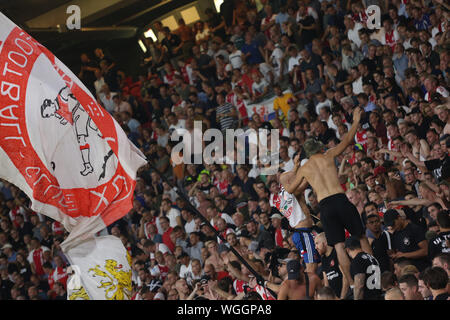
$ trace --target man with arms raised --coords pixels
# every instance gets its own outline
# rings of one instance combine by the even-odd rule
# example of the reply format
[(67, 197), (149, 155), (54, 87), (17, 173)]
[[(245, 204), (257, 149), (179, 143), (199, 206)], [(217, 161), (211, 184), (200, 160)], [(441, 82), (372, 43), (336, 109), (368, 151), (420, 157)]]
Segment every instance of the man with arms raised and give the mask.
[(317, 195), (320, 207), (321, 219), (322, 224), (327, 240), (328, 245), (335, 247), (339, 263), (342, 267), (343, 271), (351, 286), (354, 284), (350, 272), (350, 261), (344, 249), (345, 233), (346, 228), (351, 234), (351, 235), (360, 239), (362, 249), (366, 252), (372, 254), (372, 250), (365, 235), (361, 219), (357, 209), (347, 198), (339, 181), (336, 167), (334, 159), (342, 153), (353, 140), (359, 125), (361, 118), (362, 111), (359, 107), (353, 110), (353, 123), (351, 128), (340, 143), (335, 147), (328, 150), (324, 153), (320, 153), (324, 150), (324, 145), (315, 139), (308, 139), (304, 145), (304, 149), (309, 159), (303, 166), (296, 171), (296, 175), (294, 180), (290, 185), (289, 191), (293, 192), (306, 180), (312, 187)]

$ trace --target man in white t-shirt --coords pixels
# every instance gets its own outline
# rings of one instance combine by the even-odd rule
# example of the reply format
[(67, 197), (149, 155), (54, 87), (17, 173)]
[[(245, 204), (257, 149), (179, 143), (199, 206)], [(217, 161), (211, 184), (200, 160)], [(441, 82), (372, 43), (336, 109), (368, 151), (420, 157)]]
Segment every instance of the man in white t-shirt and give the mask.
[(242, 52), (236, 48), (236, 47), (233, 42), (229, 42), (227, 45), (227, 50), (229, 54), (228, 58), (231, 64), (233, 69), (240, 69), (243, 64), (242, 56)]
[(332, 102), (328, 99), (326, 97), (324, 93), (322, 92), (318, 92), (320, 93), (316, 94), (316, 99), (317, 97), (318, 102), (316, 106), (316, 113), (319, 114), (320, 114), (320, 109), (327, 106), (331, 108), (332, 106)]
[(115, 92), (111, 92), (107, 84), (104, 84), (100, 93), (99, 94), (99, 99), (104, 108), (111, 114), (114, 112), (115, 106), (114, 100), (113, 98), (116, 94)]
[(177, 258), (178, 262), (181, 264), (179, 273), (179, 277), (185, 279), (191, 277), (192, 271), (191, 261), (189, 255), (183, 251)]
[(272, 66), (274, 75), (275, 81), (276, 82), (281, 78), (284, 73), (285, 75), (285, 71), (283, 67), (283, 60), (284, 54), (282, 50), (279, 45), (280, 44), (274, 44), (274, 42), (270, 40), (268, 40), (266, 45), (265, 48), (270, 51), (271, 51), (270, 57), (268, 59), (269, 64)]
[(142, 246), (144, 252), (150, 257), (153, 253), (153, 256), (156, 252), (160, 251), (163, 255), (167, 253), (171, 253), (170, 249), (163, 243), (156, 243), (149, 239), (147, 240), (145, 240), (143, 247)]
[(358, 22), (356, 24), (350, 14), (344, 17), (344, 25), (346, 26), (348, 39), (356, 44), (358, 48), (361, 46), (361, 40), (358, 32), (362, 27), (363, 29), (363, 25)]
[(281, 165), (280, 166), (283, 170), (287, 172), (292, 170), (294, 168), (294, 164), (293, 160), (289, 157), (288, 148), (283, 146), (279, 148), (279, 152), (280, 158), (282, 161)]
[(363, 86), (362, 77), (358, 69), (358, 68), (355, 67), (351, 69), (351, 73), (353, 80), (352, 84), (353, 92), (356, 95), (364, 92), (363, 90)]
[(185, 129), (185, 120), (183, 119), (178, 119), (175, 113), (170, 113), (167, 118), (168, 118), (169, 123), (169, 130), (170, 134), (173, 130), (180, 129)]
[(96, 90), (97, 98), (99, 95), (102, 90), (103, 86), (105, 83), (102, 73), (100, 69), (96, 69), (96, 70), (94, 73), (97, 80), (94, 82), (94, 86)]
[(168, 199), (163, 199), (161, 203), (161, 210), (162, 212), (169, 220), (170, 227), (175, 228), (178, 224), (178, 226), (182, 226), (181, 218), (181, 214), (179, 210), (171, 206), (171, 201)]
[(186, 209), (182, 209), (181, 211), (181, 215), (184, 221), (186, 221), (185, 226), (184, 224), (184, 229), (187, 235), (188, 235), (193, 232), (198, 231), (195, 223), (194, 215), (190, 210)]
[(207, 217), (212, 225), (216, 227), (218, 226), (216, 224), (219, 218), (220, 218), (224, 219), (227, 224), (231, 224), (233, 225), (235, 224), (232, 218), (228, 214), (224, 213), (219, 213), (215, 207), (213, 206), (211, 206), (207, 208)]
[(296, 65), (300, 65), (300, 61), (299, 61), (302, 57), (295, 45), (289, 46), (288, 53), (290, 57), (288, 61), (288, 71), (291, 75)]
[(267, 94), (269, 90), (269, 84), (264, 80), (266, 79), (262, 79), (259, 73), (255, 73), (252, 75), (253, 81), (254, 81), (252, 85), (253, 99), (255, 99), (259, 97), (259, 96), (263, 96)]
[(272, 66), (267, 63), (264, 62), (259, 64), (259, 70), (262, 75), (264, 80), (269, 84), (275, 83), (276, 82), (275, 80), (274, 71), (272, 67)]

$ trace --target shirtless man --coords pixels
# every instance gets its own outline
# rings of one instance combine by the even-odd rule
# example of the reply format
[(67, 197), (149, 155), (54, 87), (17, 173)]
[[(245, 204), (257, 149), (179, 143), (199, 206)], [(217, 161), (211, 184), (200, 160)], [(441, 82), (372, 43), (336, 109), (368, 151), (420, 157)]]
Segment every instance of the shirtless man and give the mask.
[(280, 176), (280, 190), (276, 204), (277, 209), (287, 218), (291, 227), (295, 229), (292, 239), (293, 242), (300, 253), (306, 264), (306, 270), (309, 272), (316, 273), (317, 265), (320, 260), (319, 255), (315, 247), (311, 227), (314, 225), (304, 196), (304, 191), (308, 184), (305, 180), (300, 187), (292, 185), (292, 184), (300, 167), (300, 154), (294, 157), (294, 167), (291, 171), (285, 172)]
[(350, 285), (353, 286), (353, 281), (350, 272), (350, 260), (344, 248), (345, 234), (345, 228), (354, 236), (360, 239), (362, 249), (367, 253), (373, 254), (367, 238), (364, 234), (364, 228), (358, 211), (345, 195), (344, 191), (339, 182), (337, 171), (334, 159), (342, 153), (353, 140), (361, 119), (362, 109), (356, 108), (353, 113), (353, 122), (352, 127), (337, 146), (322, 153), (325, 146), (320, 142), (314, 139), (308, 139), (303, 146), (309, 160), (300, 168), (298, 169), (294, 180), (290, 185), (289, 192), (303, 186), (301, 186), (305, 180), (310, 184), (316, 193), (319, 202), (321, 222), (326, 235), (328, 245), (335, 247), (339, 262)]
[(301, 265), (299, 261), (295, 259), (288, 262), (286, 268), (287, 268), (288, 278), (284, 280), (280, 287), (278, 294), (278, 300), (305, 300), (314, 299), (315, 291), (321, 287), (321, 283), (320, 279), (316, 274), (312, 273), (307, 273), (303, 272)]
[(219, 271), (224, 270), (224, 264), (223, 260), (218, 252), (218, 245), (216, 241), (212, 240), (208, 241), (205, 245), (210, 255), (209, 256), (206, 260), (205, 263), (205, 267), (208, 263), (213, 265), (215, 269)]

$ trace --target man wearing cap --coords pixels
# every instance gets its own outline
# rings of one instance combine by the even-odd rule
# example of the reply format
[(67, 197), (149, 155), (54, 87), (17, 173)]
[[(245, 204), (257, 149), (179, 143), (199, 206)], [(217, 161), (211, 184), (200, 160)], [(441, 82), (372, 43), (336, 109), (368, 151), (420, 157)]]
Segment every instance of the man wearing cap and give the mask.
[(287, 273), (287, 279), (283, 281), (280, 287), (278, 294), (278, 300), (307, 300), (314, 299), (314, 295), (317, 289), (318, 289), (322, 286), (319, 278), (316, 274), (312, 273), (308, 273), (304, 272), (303, 268), (298, 260), (289, 260), (286, 265)]
[(345, 151), (352, 141), (353, 141), (361, 119), (362, 111), (359, 107), (353, 110), (353, 123), (351, 128), (340, 143), (335, 147), (328, 150), (322, 154), (324, 148), (323, 144), (314, 139), (308, 139), (303, 146), (309, 159), (297, 172), (294, 180), (286, 191), (293, 192), (306, 180), (316, 192), (320, 207), (321, 221), (327, 240), (328, 244), (335, 247), (340, 265), (342, 266), (344, 273), (351, 285), (354, 283), (350, 274), (350, 261), (344, 249), (345, 233), (345, 228), (354, 236), (358, 237), (361, 241), (361, 245), (366, 252), (373, 253), (364, 232), (364, 228), (358, 211), (352, 203), (347, 198), (339, 181), (335, 162), (335, 158)]
[(287, 263), (293, 259), (289, 258), (286, 258), (284, 259), (278, 259), (277, 270), (278, 276), (274, 276), (270, 277), (270, 280), (265, 281), (265, 287), (268, 288), (278, 294), (279, 290), (280, 290), (281, 284), (283, 281), (287, 280), (288, 275), (287, 272)]
[(393, 208), (385, 212), (384, 217), (384, 223), (390, 233), (392, 233), (392, 248), (394, 252), (390, 256), (392, 259), (405, 258), (411, 261), (412, 264), (416, 266), (419, 271), (423, 271), (430, 264), (427, 260), (428, 248), (428, 243), (421, 228), (400, 216), (399, 212)]
[(350, 236), (345, 242), (345, 248), (348, 254), (351, 258), (350, 272), (354, 283), (354, 288), (353, 292), (354, 300), (377, 300), (381, 299), (381, 274), (379, 264), (376, 258), (362, 250), (360, 240), (358, 237)]
[(14, 252), (13, 247), (11, 244), (7, 243), (1, 247), (2, 252), (7, 256), (7, 259), (9, 263), (13, 263), (16, 262), (16, 252)]
[(300, 167), (300, 155), (297, 154), (294, 159), (294, 167), (291, 171), (285, 172), (280, 176), (280, 189), (279, 198), (280, 200), (277, 204), (277, 208), (287, 219), (291, 227), (295, 229), (292, 239), (293, 242), (300, 253), (306, 264), (308, 272), (314, 272), (317, 268), (317, 264), (320, 260), (319, 255), (314, 245), (314, 241), (312, 233), (313, 220), (312, 220), (304, 195), (304, 191), (307, 185), (306, 182), (301, 186), (292, 187), (292, 183)]

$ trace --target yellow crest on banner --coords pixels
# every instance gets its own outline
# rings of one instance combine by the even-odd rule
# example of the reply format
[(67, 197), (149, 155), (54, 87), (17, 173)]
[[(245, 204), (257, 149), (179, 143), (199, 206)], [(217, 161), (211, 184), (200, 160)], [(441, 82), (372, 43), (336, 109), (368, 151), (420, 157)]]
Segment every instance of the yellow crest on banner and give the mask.
[(84, 287), (80, 287), (82, 288), (75, 290), (70, 294), (69, 299), (70, 300), (90, 300), (90, 298), (86, 291)]
[[(131, 289), (132, 291), (131, 280), (132, 273), (131, 269), (128, 271), (123, 271), (123, 265), (121, 264), (118, 265), (117, 261), (112, 259), (107, 259), (103, 268), (98, 264), (95, 268), (91, 268), (87, 271), (93, 272), (92, 276), (94, 277), (99, 276), (105, 279), (101, 280), (98, 288), (105, 288), (105, 298), (108, 300), (122, 300), (131, 298)], [(127, 252), (127, 260), (130, 261), (129, 255)]]

